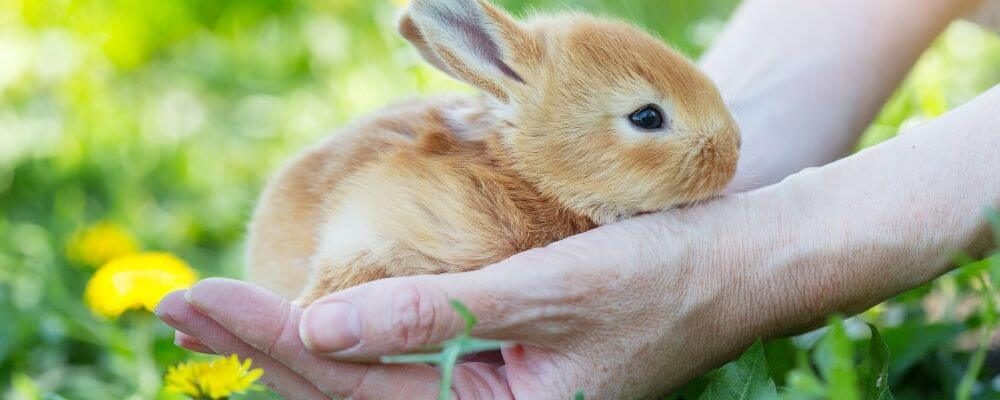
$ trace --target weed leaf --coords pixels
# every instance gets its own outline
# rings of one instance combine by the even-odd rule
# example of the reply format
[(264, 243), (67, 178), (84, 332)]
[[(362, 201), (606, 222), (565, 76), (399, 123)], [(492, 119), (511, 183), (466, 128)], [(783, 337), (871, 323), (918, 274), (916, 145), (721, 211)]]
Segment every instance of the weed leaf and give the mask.
[(709, 384), (698, 400), (732, 399), (737, 400), (774, 400), (778, 399), (776, 387), (770, 375), (762, 342), (758, 341), (745, 352), (739, 359), (724, 366), (712, 372), (709, 376)]
[(868, 346), (868, 353), (861, 366), (859, 378), (863, 394), (865, 399), (892, 399), (889, 389), (889, 349), (876, 326), (868, 324), (871, 332), (871, 336)]
[(860, 400), (861, 396), (858, 389), (858, 378), (854, 358), (854, 345), (846, 333), (843, 321), (839, 319), (831, 321), (832, 325), (827, 333), (821, 340), (814, 351), (814, 360), (821, 375), (828, 385), (828, 395), (830, 399), (847, 400)]

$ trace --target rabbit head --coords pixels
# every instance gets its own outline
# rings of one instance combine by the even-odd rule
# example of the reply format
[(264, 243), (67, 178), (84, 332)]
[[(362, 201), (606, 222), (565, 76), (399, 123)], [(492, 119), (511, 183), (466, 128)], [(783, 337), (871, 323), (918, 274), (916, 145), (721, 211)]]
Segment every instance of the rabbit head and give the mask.
[(488, 96), (489, 112), (502, 122), (502, 142), (516, 170), (544, 193), (599, 223), (608, 223), (640, 213), (666, 209), (716, 195), (726, 186), (735, 172), (740, 142), (739, 130), (713, 83), (685, 58), (649, 34), (628, 24), (574, 13), (535, 17), (522, 23), (485, 0), (412, 0), (399, 25), (401, 34), (412, 43), (431, 64), (454, 77), (481, 89)]

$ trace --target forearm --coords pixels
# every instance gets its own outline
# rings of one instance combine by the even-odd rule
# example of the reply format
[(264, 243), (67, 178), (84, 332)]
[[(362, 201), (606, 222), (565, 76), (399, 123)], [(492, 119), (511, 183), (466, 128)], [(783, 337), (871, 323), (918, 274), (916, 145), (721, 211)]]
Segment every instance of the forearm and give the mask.
[(824, 167), (798, 173), (779, 184), (685, 211), (700, 225), (698, 237), (716, 249), (729, 249), (725, 254), (701, 254), (694, 257), (733, 265), (732, 276), (739, 277), (735, 290), (742, 295), (731, 306), (744, 311), (735, 314), (737, 326), (750, 326), (752, 335), (768, 337), (815, 325), (834, 312), (855, 313), (948, 272), (952, 255), (989, 236), (983, 212), (988, 207), (1000, 207), (1000, 113), (1000, 86), (965, 106), (886, 143)]
[(929, 43), (953, 20), (972, 9), (980, 0), (927, 0), (914, 7), (912, 0), (821, 0), (813, 1), (779, 0), (747, 0), (735, 14), (726, 30), (701, 61), (701, 66), (716, 82), (732, 107), (743, 132), (744, 140), (739, 170), (730, 190), (734, 192), (770, 185), (806, 167), (823, 165), (847, 154), (894, 89)]

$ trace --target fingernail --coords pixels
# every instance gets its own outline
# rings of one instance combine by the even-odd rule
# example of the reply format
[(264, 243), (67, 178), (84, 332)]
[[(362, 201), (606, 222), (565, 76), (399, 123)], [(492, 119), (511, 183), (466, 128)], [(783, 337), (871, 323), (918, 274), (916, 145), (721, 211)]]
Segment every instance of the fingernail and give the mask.
[(185, 295), (184, 291), (176, 291), (170, 293), (163, 297), (154, 309), (154, 314), (161, 320), (169, 325), (176, 323), (176, 318), (174, 318), (173, 313), (177, 309), (179, 305), (184, 303), (184, 300), (177, 299)]
[(306, 309), (303, 316), (302, 329), (300, 333), (301, 338), (308, 348), (315, 352), (322, 353), (336, 352), (348, 349), (359, 344), (361, 335), (361, 320), (357, 309), (349, 303), (341, 302), (318, 303)]

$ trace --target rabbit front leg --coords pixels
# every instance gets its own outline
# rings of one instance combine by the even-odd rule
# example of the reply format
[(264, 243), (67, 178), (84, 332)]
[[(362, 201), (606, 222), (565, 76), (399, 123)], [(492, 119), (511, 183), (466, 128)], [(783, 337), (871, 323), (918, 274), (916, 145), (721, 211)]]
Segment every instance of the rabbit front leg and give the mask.
[(312, 268), (312, 275), (307, 286), (293, 304), (304, 307), (327, 295), (352, 287), (376, 280), (389, 277), (386, 266), (369, 253), (363, 253), (346, 262), (341, 263), (331, 262), (320, 262)]

